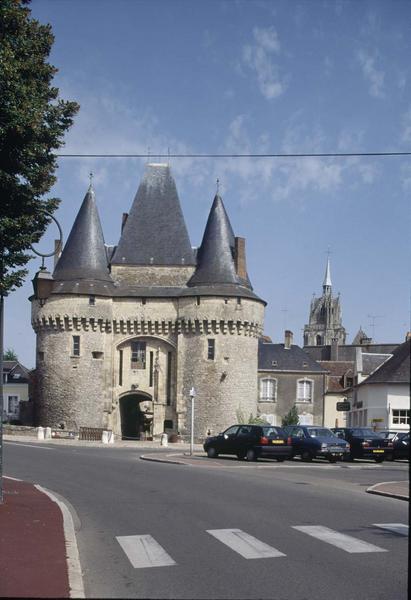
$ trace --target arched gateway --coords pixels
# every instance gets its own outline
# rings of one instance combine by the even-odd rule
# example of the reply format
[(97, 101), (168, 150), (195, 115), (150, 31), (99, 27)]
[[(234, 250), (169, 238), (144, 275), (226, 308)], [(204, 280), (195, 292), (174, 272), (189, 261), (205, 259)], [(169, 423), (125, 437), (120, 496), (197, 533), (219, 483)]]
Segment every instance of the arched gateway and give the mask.
[(131, 392), (122, 396), (119, 401), (120, 407), (121, 429), (122, 439), (140, 439), (145, 436), (149, 435), (152, 427), (153, 413), (148, 409), (142, 409), (141, 404), (142, 402), (146, 403), (152, 400), (151, 395), (144, 393), (140, 393)]

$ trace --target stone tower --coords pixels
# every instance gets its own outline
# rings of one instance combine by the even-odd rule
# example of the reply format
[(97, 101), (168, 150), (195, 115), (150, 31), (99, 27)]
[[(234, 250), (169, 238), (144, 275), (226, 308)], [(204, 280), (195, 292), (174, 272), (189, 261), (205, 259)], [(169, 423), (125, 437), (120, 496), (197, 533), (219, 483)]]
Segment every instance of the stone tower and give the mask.
[(345, 329), (342, 325), (341, 316), (340, 296), (333, 297), (330, 267), (330, 260), (328, 256), (323, 286), (323, 293), (321, 297), (313, 297), (310, 308), (309, 324), (305, 325), (304, 330), (304, 346), (314, 346), (331, 345), (333, 341), (339, 344), (345, 344), (346, 334)]
[(129, 214), (124, 215), (119, 243), (115, 248), (105, 245), (93, 189), (88, 190), (61, 256), (54, 270), (52, 292), (44, 303), (32, 296), (32, 323), (37, 335), (37, 368), (39, 384), (38, 410), (39, 424), (78, 430), (82, 426), (109, 428), (124, 439), (169, 432), (188, 433), (190, 425), (190, 388), (196, 390), (195, 435), (199, 439), (209, 431), (218, 431), (235, 422), (238, 408), (246, 414), (257, 413), (257, 374), (258, 338), (262, 331), (265, 303), (253, 292), (246, 268), (245, 239), (235, 237), (220, 195), (214, 198), (201, 245), (196, 253), (191, 246), (174, 181), (168, 165), (152, 164), (147, 166)]

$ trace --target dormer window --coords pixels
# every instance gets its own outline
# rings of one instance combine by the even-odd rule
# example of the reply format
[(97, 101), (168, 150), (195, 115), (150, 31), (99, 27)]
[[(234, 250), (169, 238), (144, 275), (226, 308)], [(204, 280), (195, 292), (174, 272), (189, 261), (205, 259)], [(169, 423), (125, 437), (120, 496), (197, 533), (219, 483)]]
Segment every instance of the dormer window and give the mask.
[(278, 365), (278, 361), (274, 360), (272, 360), (271, 365), (273, 367), (277, 367)]
[(303, 367), (305, 368), (308, 367), (308, 364), (305, 360), (303, 363)]

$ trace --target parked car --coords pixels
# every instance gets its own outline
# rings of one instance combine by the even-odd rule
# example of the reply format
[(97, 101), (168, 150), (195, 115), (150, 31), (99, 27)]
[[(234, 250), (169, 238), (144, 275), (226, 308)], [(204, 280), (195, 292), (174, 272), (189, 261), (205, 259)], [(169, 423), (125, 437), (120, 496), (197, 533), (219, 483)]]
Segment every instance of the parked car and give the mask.
[(389, 438), (393, 445), (391, 453), (387, 455), (386, 459), (388, 460), (405, 459), (409, 460), (410, 448), (409, 444), (410, 440), (410, 436), (409, 432), (396, 432), (395, 436)]
[(393, 445), (392, 441), (383, 437), (370, 428), (358, 427), (351, 428), (333, 428), (332, 430), (338, 437), (347, 441), (350, 445), (350, 452), (347, 460), (353, 460), (357, 458), (370, 458), (378, 462), (383, 462), (385, 458), (389, 457), (393, 450)]
[(281, 427), (266, 425), (236, 424), (230, 427), (216, 436), (211, 436), (206, 439), (203, 446), (206, 453), (209, 458), (216, 458), (220, 454), (228, 454), (235, 455), (240, 459), (246, 459), (253, 462), (259, 458), (274, 458), (280, 462), (292, 456), (292, 449), (291, 442)]
[(310, 461), (314, 458), (319, 457), (327, 458), (330, 462), (335, 462), (349, 453), (350, 448), (349, 444), (336, 436), (330, 429), (319, 426), (312, 426), (295, 425), (291, 426), (285, 426), (284, 429), (291, 438), (293, 449), (293, 455), (299, 455), (305, 461)]

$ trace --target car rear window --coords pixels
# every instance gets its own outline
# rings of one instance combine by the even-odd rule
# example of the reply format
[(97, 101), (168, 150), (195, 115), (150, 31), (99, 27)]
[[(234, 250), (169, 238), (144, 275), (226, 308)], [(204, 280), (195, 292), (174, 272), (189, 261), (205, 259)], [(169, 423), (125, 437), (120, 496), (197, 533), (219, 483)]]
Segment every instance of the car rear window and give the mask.
[(378, 434), (374, 431), (372, 429), (368, 429), (364, 428), (365, 429), (356, 429), (352, 430), (352, 435), (355, 437), (364, 437), (381, 438), (382, 436)]
[(335, 435), (330, 429), (326, 428), (309, 428), (307, 431), (311, 437), (335, 437)]
[(277, 427), (269, 426), (271, 427), (263, 427), (263, 435), (267, 437), (272, 436), (281, 436), (285, 437), (285, 433), (281, 428)]

